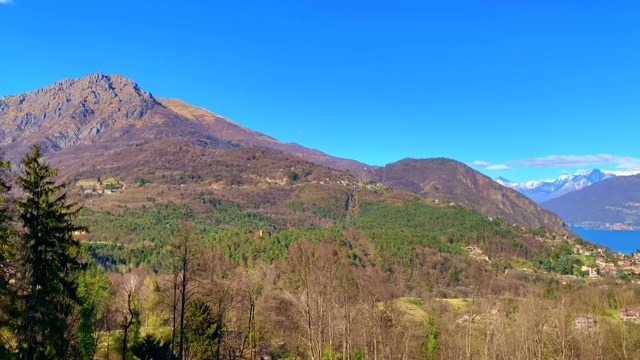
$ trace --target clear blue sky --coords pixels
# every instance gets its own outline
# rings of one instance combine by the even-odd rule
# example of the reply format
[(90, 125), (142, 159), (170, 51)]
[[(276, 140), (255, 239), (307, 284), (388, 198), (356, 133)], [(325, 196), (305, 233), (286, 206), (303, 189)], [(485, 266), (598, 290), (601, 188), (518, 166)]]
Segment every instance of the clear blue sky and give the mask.
[(405, 158), (448, 157), (468, 163), (487, 174), (521, 181), (551, 177), (577, 170), (595, 168), (640, 167), (640, 3), (636, 1), (281, 1), (192, 1), (94, 0), (74, 1), (0, 0), (0, 94), (14, 94), (42, 87), (64, 78), (80, 77), (92, 72), (118, 73), (130, 77), (156, 96), (177, 98), (208, 109), (285, 142), (296, 142), (334, 155), (379, 165)]

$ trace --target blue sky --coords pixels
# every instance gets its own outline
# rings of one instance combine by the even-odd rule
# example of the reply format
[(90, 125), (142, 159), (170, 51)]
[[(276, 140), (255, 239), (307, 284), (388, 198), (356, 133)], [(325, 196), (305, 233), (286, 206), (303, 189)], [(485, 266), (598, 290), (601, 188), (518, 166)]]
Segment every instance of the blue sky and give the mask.
[(379, 165), (405, 158), (448, 157), (462, 161), (493, 177), (501, 176), (520, 181), (552, 177), (584, 169), (640, 167), (639, 129), (640, 103), (640, 3), (632, 1), (254, 1), (154, 1), (108, 0), (74, 1), (0, 0), (0, 94), (14, 94), (42, 87), (64, 78), (80, 77), (92, 72), (119, 73), (131, 78), (158, 97), (180, 98), (286, 142), (296, 142), (334, 155)]

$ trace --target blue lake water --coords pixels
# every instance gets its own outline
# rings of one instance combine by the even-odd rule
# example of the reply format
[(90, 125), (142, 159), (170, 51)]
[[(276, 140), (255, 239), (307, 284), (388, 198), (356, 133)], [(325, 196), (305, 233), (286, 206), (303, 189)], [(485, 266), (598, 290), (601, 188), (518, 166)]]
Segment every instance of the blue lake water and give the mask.
[(589, 229), (578, 227), (572, 227), (572, 230), (578, 234), (584, 239), (589, 240), (594, 243), (604, 245), (608, 247), (613, 251), (628, 254), (640, 249), (640, 230), (611, 230)]

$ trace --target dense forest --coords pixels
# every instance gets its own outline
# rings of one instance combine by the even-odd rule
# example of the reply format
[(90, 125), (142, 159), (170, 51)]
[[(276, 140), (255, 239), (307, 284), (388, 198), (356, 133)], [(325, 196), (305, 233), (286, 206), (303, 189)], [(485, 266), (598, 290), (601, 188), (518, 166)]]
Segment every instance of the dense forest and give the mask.
[[(149, 200), (148, 204), (108, 210), (74, 204), (73, 200), (90, 201), (83, 188), (63, 181), (35, 148), (23, 158), (20, 171), (10, 172), (9, 164), (1, 161), (0, 256), (0, 358), (13, 359), (391, 359), (640, 359), (640, 325), (623, 319), (619, 310), (639, 307), (640, 288), (630, 276), (612, 276), (593, 281), (578, 278), (563, 284), (561, 275), (582, 275), (585, 259), (575, 254), (572, 246), (577, 240), (541, 229), (524, 229), (450, 203), (412, 198), (387, 201), (382, 197), (357, 198), (349, 194), (302, 196), (284, 205), (290, 218), (272, 215), (213, 194), (199, 195), (197, 203)], [(306, 172), (289, 172), (289, 186), (294, 186)], [(131, 182), (142, 189), (150, 182), (141, 175)]]

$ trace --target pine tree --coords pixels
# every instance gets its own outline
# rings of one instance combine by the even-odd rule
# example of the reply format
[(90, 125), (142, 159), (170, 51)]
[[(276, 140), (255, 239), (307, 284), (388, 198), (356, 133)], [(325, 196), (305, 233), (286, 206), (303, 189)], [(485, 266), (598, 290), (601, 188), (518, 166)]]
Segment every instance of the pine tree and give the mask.
[[(13, 229), (11, 224), (13, 215), (9, 192), (11, 188), (8, 179), (8, 172), (11, 164), (0, 159), (0, 331), (5, 330), (13, 329), (13, 320), (15, 313), (15, 294), (11, 286), (11, 282), (16, 275), (8, 262), (12, 253), (11, 241), (13, 234)], [(0, 358), (7, 358), (9, 355), (9, 350), (7, 345), (0, 339)]]
[(56, 184), (54, 178), (58, 173), (58, 169), (50, 167), (42, 157), (40, 146), (34, 145), (31, 154), (26, 155), (22, 161), (23, 173), (16, 178), (16, 182), (23, 192), (22, 198), (17, 201), (17, 209), (22, 228), (18, 242), (18, 269), (21, 275), (18, 297), (20, 314), (17, 320), (16, 331), (20, 359), (56, 359), (64, 357), (70, 343), (66, 336), (68, 318), (72, 315), (75, 305), (79, 303), (77, 291), (78, 277), (84, 266), (80, 259), (80, 244), (73, 236), (73, 232), (85, 230), (72, 222), (79, 208), (73, 203), (68, 203), (65, 191), (67, 184)]
[[(5, 270), (6, 262), (8, 259), (11, 252), (10, 243), (10, 239), (13, 233), (11, 224), (12, 218), (11, 204), (10, 202), (9, 193), (11, 187), (8, 181), (8, 171), (10, 167), (9, 163), (0, 159), (0, 266)], [(0, 282), (0, 289), (4, 290), (8, 282), (5, 271), (4, 270)]]
[[(82, 273), (79, 282), (78, 294), (82, 303), (78, 309), (79, 321), (77, 328), (77, 341), (81, 360), (89, 360), (94, 359), (96, 353), (101, 339), (105, 334), (103, 314), (107, 303), (112, 300), (111, 296), (111, 283), (106, 275), (100, 271), (99, 267), (95, 266)], [(102, 326), (97, 325), (99, 321)]]
[[(2, 248), (0, 254), (0, 256), (6, 255), (5, 251), (7, 251), (9, 236), (10, 238), (11, 226), (10, 228), (11, 215), (9, 198), (8, 194), (11, 188), (7, 178), (8, 178), (7, 174), (10, 167), (9, 163), (0, 159), (0, 240)], [(4, 262), (7, 259), (3, 256), (0, 260)]]
[(211, 358), (217, 358), (216, 356), (219, 352), (219, 341), (222, 335), (220, 327), (210, 306), (201, 299), (197, 298), (190, 303), (185, 316), (185, 339), (188, 343), (189, 353), (196, 358), (210, 359)]

